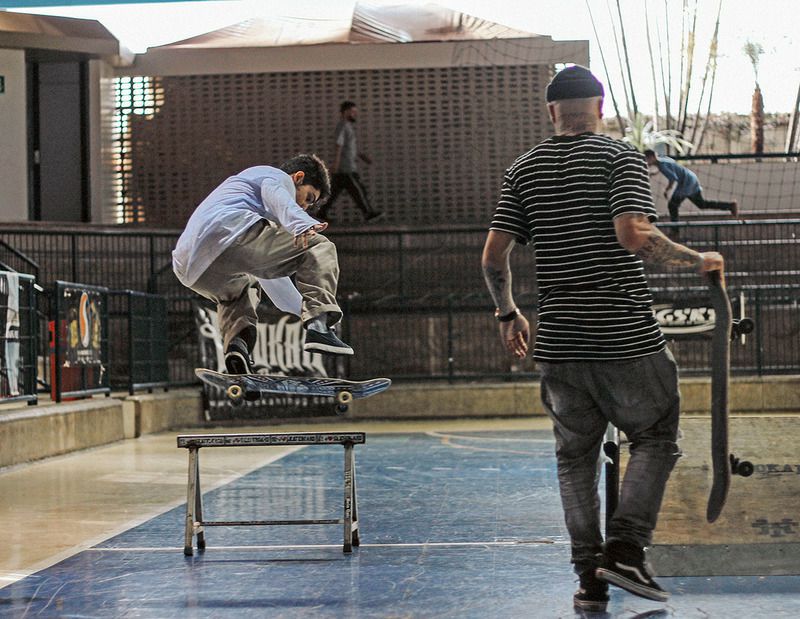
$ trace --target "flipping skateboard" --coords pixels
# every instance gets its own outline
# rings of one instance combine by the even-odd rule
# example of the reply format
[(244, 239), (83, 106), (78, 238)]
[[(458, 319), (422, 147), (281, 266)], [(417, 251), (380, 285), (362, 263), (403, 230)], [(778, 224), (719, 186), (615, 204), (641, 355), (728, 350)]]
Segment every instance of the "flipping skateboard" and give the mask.
[(728, 391), (730, 360), (730, 341), (740, 335), (752, 331), (754, 323), (749, 319), (742, 319), (734, 323), (732, 319), (731, 305), (721, 275), (717, 270), (709, 273), (711, 302), (715, 312), (715, 327), (712, 335), (711, 420), (711, 444), (713, 479), (707, 506), (707, 520), (710, 524), (717, 520), (725, 504), (729, 488), (732, 473), (747, 477), (753, 473), (753, 463), (741, 461), (729, 452), (728, 437)]
[(378, 378), (365, 381), (353, 381), (335, 378), (309, 377), (300, 377), (254, 374), (226, 374), (203, 368), (196, 368), (195, 373), (204, 383), (224, 390), (227, 397), (234, 405), (246, 400), (258, 399), (262, 393), (270, 393), (330, 397), (336, 398), (336, 411), (343, 414), (352, 400), (369, 397), (387, 390), (391, 384), (391, 380), (387, 378)]

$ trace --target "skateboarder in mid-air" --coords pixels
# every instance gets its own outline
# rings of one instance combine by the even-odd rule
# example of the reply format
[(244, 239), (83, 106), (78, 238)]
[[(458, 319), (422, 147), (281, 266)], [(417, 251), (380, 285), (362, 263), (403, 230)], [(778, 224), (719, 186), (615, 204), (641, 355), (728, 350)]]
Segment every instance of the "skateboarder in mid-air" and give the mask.
[[(256, 342), (257, 313), (248, 293), (257, 282), (269, 292), (275, 283), (281, 283), (302, 297), (302, 305), (297, 310), (306, 329), (304, 350), (352, 356), (352, 348), (340, 340), (331, 328), (340, 321), (342, 314), (335, 297), (339, 273), (336, 245), (320, 233), (326, 229), (327, 223), (317, 221), (306, 212), (310, 207), (323, 203), (330, 195), (329, 173), (325, 165), (316, 155), (301, 154), (290, 159), (278, 168), (267, 166), (252, 167), (226, 179), (194, 211), (172, 254), (174, 271), (181, 283), (203, 296), (217, 303), (227, 371), (236, 374), (253, 373), (251, 354)], [(295, 289), (289, 283), (293, 275)]]
[[(559, 484), (566, 524), (571, 542), (571, 559), (581, 584), (572, 601), (579, 610), (604, 612), (607, 607), (609, 582), (645, 598), (663, 601), (669, 596), (652, 578), (645, 566), (644, 548), (650, 544), (668, 477), (680, 453), (677, 443), (680, 398), (676, 365), (652, 312), (652, 296), (644, 275), (643, 263), (692, 268), (702, 273), (723, 269), (723, 257), (715, 252), (700, 253), (670, 240), (653, 225), (656, 218), (644, 156), (625, 143), (597, 133), (602, 115), (603, 87), (587, 68), (572, 66), (558, 72), (546, 89), (547, 107), (556, 132), (521, 156), (506, 171), (499, 200), (484, 248), (482, 263), (486, 282), (495, 304), (500, 335), (507, 350), (521, 359), (527, 355), (530, 327), (513, 300), (509, 256), (516, 243), (534, 245), (539, 300), (537, 333), (533, 355), (541, 373), (541, 398), (554, 426)], [(603, 542), (598, 491), (598, 459), (603, 438), (609, 422), (624, 431), (630, 442), (630, 458), (622, 484), (618, 505), (611, 517)]]

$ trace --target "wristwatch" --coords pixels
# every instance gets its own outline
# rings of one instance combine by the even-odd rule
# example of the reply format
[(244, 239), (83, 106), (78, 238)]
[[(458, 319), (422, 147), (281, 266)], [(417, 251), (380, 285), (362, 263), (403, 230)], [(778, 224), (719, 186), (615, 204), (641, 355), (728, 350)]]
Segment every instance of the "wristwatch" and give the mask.
[(507, 314), (501, 315), (500, 313), (500, 309), (496, 308), (494, 315), (498, 322), (508, 322), (513, 321), (516, 317), (521, 315), (520, 309), (516, 308)]

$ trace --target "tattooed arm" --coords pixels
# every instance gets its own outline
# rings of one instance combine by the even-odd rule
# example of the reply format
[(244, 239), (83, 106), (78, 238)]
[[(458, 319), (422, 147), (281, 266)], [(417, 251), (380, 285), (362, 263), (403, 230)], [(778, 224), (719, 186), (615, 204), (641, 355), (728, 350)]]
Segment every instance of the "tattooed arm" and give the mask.
[[(512, 294), (512, 276), (509, 261), (509, 257), (515, 243), (513, 235), (503, 232), (493, 230), (488, 233), (481, 260), (484, 277), (489, 291), (500, 315), (510, 314), (517, 310)], [(519, 312), (516, 317), (508, 321), (498, 323), (501, 339), (505, 347), (513, 354), (519, 358), (524, 358), (527, 353), (530, 332), (528, 320)]]
[(516, 308), (512, 294), (512, 275), (509, 262), (509, 257), (515, 243), (513, 236), (507, 233), (496, 231), (490, 231), (485, 244), (482, 256), (482, 266), (484, 277), (489, 291), (500, 314), (508, 314)]
[(701, 272), (717, 270), (722, 270), (724, 266), (723, 258), (718, 252), (707, 252), (699, 253), (683, 245), (674, 242), (667, 237), (650, 222), (646, 215), (640, 214), (624, 214), (614, 219), (614, 223), (617, 237), (623, 247), (640, 258), (644, 263), (687, 268), (694, 268)]

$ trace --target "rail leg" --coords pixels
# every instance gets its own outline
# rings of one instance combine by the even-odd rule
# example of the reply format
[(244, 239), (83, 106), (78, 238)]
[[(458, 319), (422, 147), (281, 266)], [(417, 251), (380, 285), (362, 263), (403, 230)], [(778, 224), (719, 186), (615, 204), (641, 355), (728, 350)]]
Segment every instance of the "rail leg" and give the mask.
[(348, 553), (352, 552), (353, 538), (353, 481), (352, 458), (353, 447), (352, 443), (344, 443), (345, 452), (344, 461), (344, 539), (343, 552)]
[(193, 545), (195, 513), (197, 502), (197, 479), (198, 447), (189, 447), (189, 454), (188, 475), (187, 492), (187, 498), (185, 522), (185, 535), (184, 554), (187, 556), (193, 556)]
[(202, 495), (200, 480), (199, 455), (199, 449), (197, 452), (195, 470), (195, 523), (201, 523), (196, 525), (197, 543), (198, 550), (204, 550), (206, 546), (204, 531), (204, 528), (202, 524), (203, 520)]
[(353, 448), (351, 448), (350, 452), (352, 479), (352, 523), (353, 537), (352, 542), (353, 546), (359, 546), (360, 544), (359, 525), (357, 503), (357, 479), (355, 461), (355, 452)]

